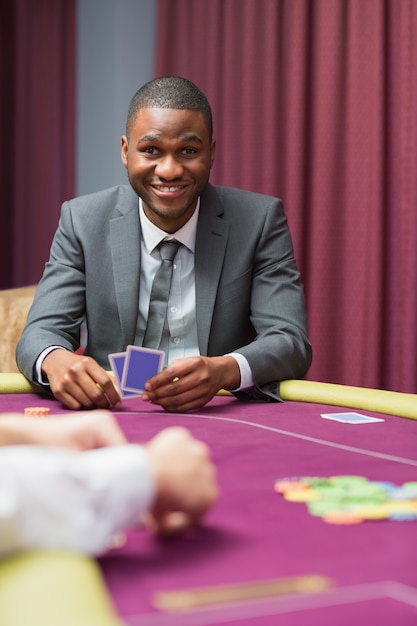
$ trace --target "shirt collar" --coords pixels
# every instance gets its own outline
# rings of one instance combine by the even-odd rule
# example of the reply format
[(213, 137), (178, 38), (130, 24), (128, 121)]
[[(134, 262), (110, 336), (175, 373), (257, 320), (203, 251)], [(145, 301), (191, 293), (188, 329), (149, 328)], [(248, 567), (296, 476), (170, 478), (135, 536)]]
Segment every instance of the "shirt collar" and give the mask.
[(147, 217), (143, 209), (142, 199), (139, 197), (139, 213), (142, 232), (142, 237), (146, 248), (150, 254), (159, 244), (162, 240), (167, 239), (167, 240), (174, 239), (178, 241), (194, 253), (198, 218), (200, 207), (200, 198), (198, 198), (195, 211), (186, 224), (173, 234), (169, 234), (155, 226)]

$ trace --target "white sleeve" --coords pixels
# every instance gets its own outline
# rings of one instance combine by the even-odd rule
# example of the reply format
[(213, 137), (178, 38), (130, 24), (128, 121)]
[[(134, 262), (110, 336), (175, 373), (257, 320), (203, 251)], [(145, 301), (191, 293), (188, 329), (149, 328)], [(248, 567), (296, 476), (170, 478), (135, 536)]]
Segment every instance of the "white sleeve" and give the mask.
[(129, 444), (82, 452), (76, 452), (39, 446), (9, 446), (0, 449), (0, 555), (23, 549), (43, 548), (68, 550), (91, 555), (98, 555), (106, 551), (114, 534), (138, 522), (141, 515), (151, 506), (155, 493), (155, 485), (146, 449), (137, 445)]

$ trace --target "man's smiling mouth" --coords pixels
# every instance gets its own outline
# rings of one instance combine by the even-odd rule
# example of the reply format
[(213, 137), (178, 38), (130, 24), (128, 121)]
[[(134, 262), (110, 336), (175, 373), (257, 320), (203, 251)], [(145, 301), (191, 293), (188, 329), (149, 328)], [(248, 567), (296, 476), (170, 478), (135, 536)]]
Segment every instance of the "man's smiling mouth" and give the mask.
[(163, 193), (173, 193), (178, 192), (185, 188), (185, 186), (183, 185), (170, 186), (164, 185), (152, 185), (153, 188), (157, 191)]

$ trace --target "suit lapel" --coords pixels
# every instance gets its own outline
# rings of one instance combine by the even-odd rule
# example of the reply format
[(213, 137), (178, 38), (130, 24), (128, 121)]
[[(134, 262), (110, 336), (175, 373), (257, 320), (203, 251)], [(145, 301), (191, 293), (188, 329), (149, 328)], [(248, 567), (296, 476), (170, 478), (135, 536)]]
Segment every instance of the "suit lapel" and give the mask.
[(140, 258), (140, 225), (137, 195), (128, 204), (122, 207), (115, 207), (123, 214), (110, 221), (110, 240), (113, 269), (114, 283), (121, 328), (125, 345), (134, 344), (138, 311), (139, 293)]
[(230, 226), (228, 222), (221, 218), (223, 211), (220, 200), (214, 188), (209, 184), (205, 191), (202, 195), (196, 239), (195, 261), (196, 316), (199, 347), (202, 355), (207, 354), (209, 336), (213, 312), (224, 259)]

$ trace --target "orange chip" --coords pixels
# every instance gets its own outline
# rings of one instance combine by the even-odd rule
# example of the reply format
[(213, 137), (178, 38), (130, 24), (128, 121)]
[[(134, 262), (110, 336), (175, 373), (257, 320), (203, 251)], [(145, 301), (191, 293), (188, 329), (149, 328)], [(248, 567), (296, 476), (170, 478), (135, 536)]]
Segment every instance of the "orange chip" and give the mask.
[(279, 493), (284, 493), (287, 491), (305, 490), (309, 489), (309, 485), (300, 481), (284, 480), (279, 480), (275, 482), (274, 489)]
[(352, 511), (342, 510), (337, 510), (333, 511), (330, 511), (323, 516), (323, 520), (329, 524), (346, 525), (351, 525), (360, 523), (364, 520), (360, 515)]
[(30, 416), (45, 416), (50, 414), (50, 408), (48, 407), (26, 407), (24, 410), (24, 414)]

